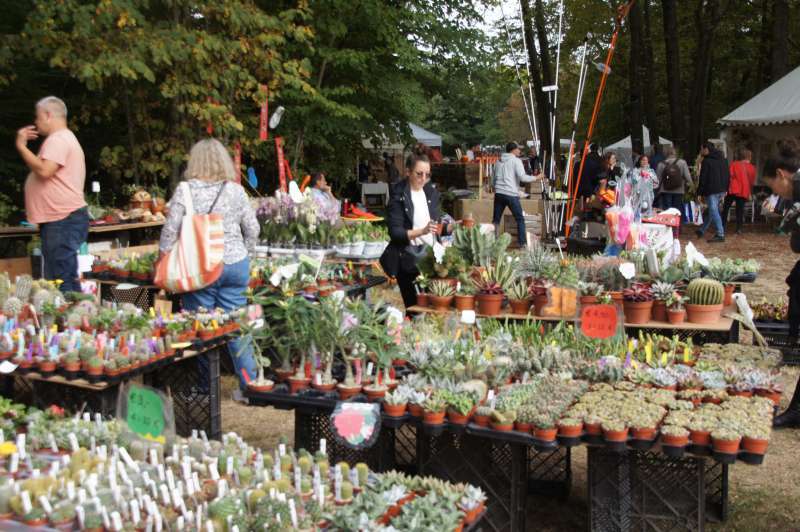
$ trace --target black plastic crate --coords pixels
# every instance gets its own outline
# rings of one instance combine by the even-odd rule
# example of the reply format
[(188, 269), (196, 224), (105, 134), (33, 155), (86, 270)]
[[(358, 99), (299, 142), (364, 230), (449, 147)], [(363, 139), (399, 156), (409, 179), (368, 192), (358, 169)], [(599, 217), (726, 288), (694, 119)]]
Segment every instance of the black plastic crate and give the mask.
[(796, 339), (789, 338), (789, 326), (788, 322), (769, 322), (755, 321), (756, 328), (763, 337), (769, 346), (780, 350), (783, 355), (783, 363), (787, 365), (800, 365), (800, 342)]

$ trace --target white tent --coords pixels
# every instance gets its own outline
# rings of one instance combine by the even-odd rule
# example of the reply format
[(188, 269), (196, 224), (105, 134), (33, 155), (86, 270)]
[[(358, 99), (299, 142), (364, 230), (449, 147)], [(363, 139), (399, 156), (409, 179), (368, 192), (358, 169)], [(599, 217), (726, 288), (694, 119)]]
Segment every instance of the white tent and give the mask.
[(754, 160), (760, 177), (764, 161), (775, 151), (777, 140), (789, 137), (800, 137), (800, 66), (764, 90), (718, 121), (722, 128), (721, 138), (726, 141), (729, 150), (728, 155), (731, 161), (736, 149), (746, 147), (753, 150)]
[[(630, 168), (632, 165), (632, 138), (630, 135), (604, 148), (603, 152), (613, 151), (617, 154), (617, 158), (623, 162)], [(650, 129), (643, 125), (642, 128), (642, 137), (645, 150), (651, 149)], [(672, 141), (663, 137), (659, 136), (658, 144), (665, 146), (669, 146), (673, 145)]]
[(417, 141), (422, 143), (429, 147), (437, 147), (441, 148), (442, 144), (442, 137), (415, 124), (409, 122), (409, 127), (411, 128), (412, 134)]

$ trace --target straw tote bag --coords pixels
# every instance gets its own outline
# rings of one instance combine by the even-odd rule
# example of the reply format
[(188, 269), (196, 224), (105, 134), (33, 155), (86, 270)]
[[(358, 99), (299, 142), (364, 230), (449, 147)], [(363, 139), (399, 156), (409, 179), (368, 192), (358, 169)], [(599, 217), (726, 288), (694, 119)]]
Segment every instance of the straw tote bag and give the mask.
[(207, 214), (195, 214), (191, 194), (188, 182), (178, 186), (184, 195), (185, 214), (183, 218), (179, 237), (173, 248), (158, 261), (155, 274), (154, 285), (173, 293), (182, 293), (196, 291), (212, 284), (219, 278), (223, 270), (224, 238), (223, 216), (212, 212), (227, 182), (223, 183)]

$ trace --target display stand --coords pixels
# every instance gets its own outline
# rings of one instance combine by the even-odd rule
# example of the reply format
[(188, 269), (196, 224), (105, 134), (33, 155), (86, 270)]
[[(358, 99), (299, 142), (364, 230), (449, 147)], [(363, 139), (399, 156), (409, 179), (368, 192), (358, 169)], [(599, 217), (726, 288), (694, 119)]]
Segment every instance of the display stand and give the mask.
[[(227, 348), (227, 339), (216, 339), (178, 352), (175, 358), (162, 364), (150, 364), (140, 372), (144, 384), (163, 390), (171, 394), (175, 410), (176, 433), (183, 436), (190, 436), (193, 429), (204, 429), (210, 438), (219, 439), (221, 435), (221, 411), (219, 369), (220, 356)], [(68, 380), (59, 375), (44, 377), (32, 371), (24, 375), (13, 373), (0, 377), (0, 387), (4, 396), (41, 408), (46, 408), (52, 404), (74, 411), (86, 410), (99, 413), (105, 417), (115, 417), (119, 385), (136, 376), (130, 375), (118, 382), (112, 383), (105, 382), (91, 383), (84, 379)]]
[[(632, 337), (638, 337), (640, 331), (644, 333), (660, 334), (666, 336), (677, 335), (682, 341), (691, 338), (694, 343), (698, 345), (706, 343), (739, 343), (739, 321), (723, 316), (715, 324), (698, 324), (687, 322), (679, 325), (675, 325), (665, 322), (651, 321), (644, 324), (635, 324), (625, 323), (625, 329), (627, 334)], [(518, 321), (533, 320), (548, 324), (558, 323), (566, 319), (559, 317), (547, 317), (507, 313), (502, 313), (496, 316), (476, 315), (480, 318), (491, 318), (501, 320)], [(406, 309), (409, 314), (434, 314), (442, 312), (429, 307), (413, 306)]]

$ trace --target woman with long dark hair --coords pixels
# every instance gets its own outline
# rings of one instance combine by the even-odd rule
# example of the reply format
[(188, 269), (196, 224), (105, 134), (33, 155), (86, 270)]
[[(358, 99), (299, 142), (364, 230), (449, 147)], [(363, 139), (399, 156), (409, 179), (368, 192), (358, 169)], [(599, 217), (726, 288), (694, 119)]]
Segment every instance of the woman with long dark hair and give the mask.
[[(793, 252), (800, 253), (800, 147), (796, 141), (784, 141), (779, 146), (779, 151), (777, 155), (768, 159), (765, 164), (763, 172), (763, 179), (773, 192), (782, 198), (791, 201), (792, 205), (786, 215), (782, 224), (784, 227), (791, 228), (791, 238), (790, 245)], [(789, 322), (789, 336), (796, 341), (800, 327), (800, 261), (798, 261), (787, 278), (789, 306), (788, 318)], [(774, 419), (774, 427), (800, 427), (800, 381), (798, 381), (793, 397), (786, 411)]]
[[(430, 181), (431, 170), (430, 161), (426, 154), (417, 149), (406, 159), (406, 178), (392, 187), (389, 204), (387, 208), (387, 223), (391, 242), (382, 255), (380, 262), (386, 274), (396, 279), (406, 308), (416, 304), (416, 291), (414, 282), (419, 273), (416, 262), (427, 252), (427, 246), (432, 246), (438, 237), (438, 225), (440, 217), (439, 193)], [(444, 225), (442, 233), (449, 234), (452, 230), (452, 224)]]

